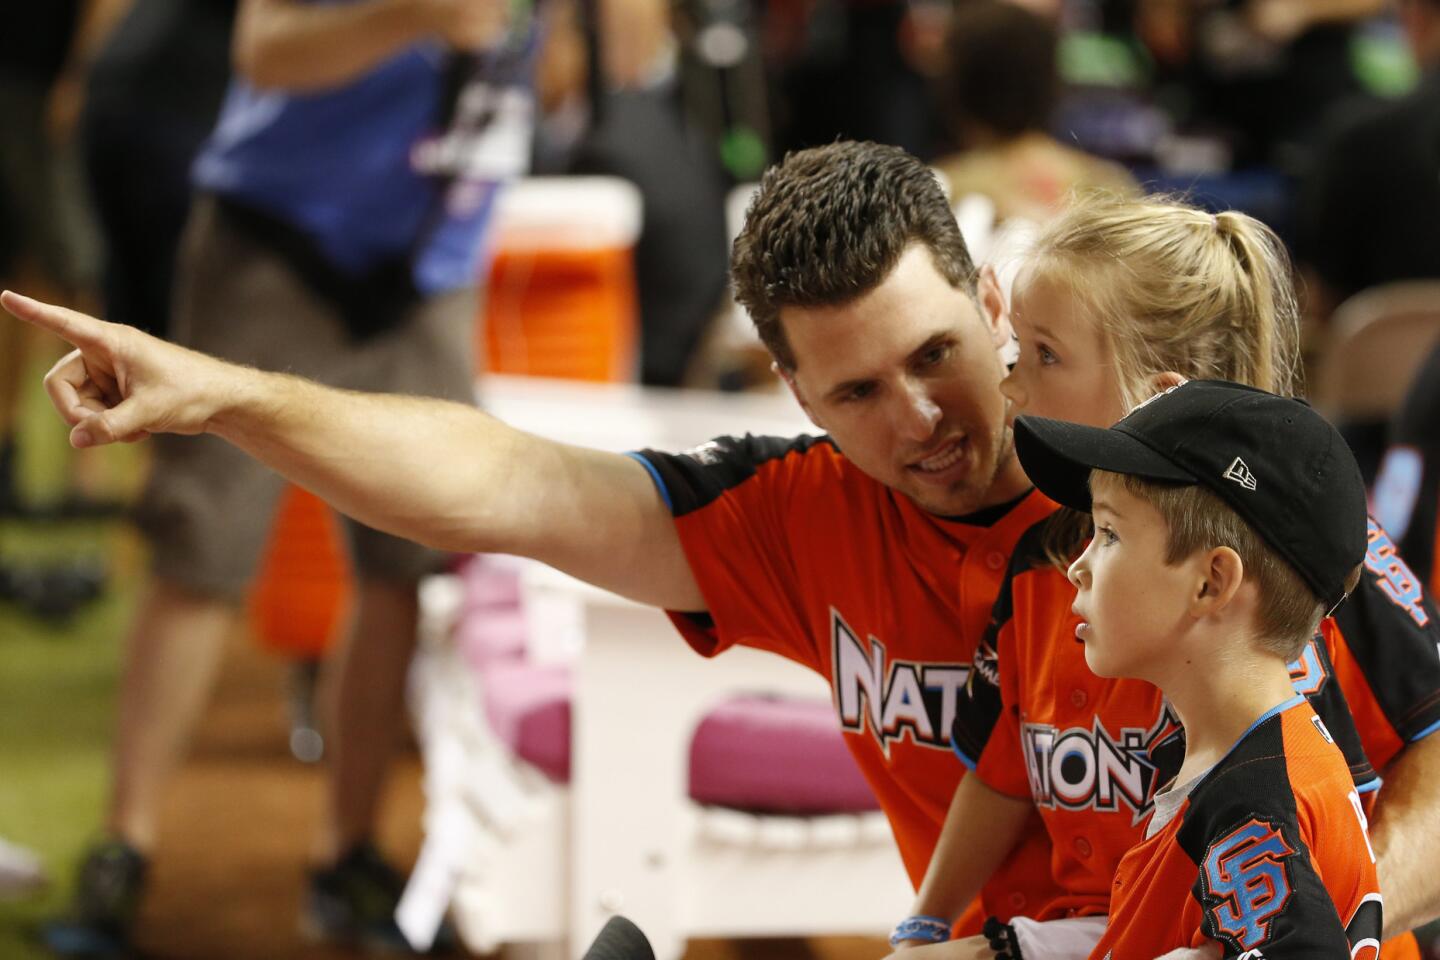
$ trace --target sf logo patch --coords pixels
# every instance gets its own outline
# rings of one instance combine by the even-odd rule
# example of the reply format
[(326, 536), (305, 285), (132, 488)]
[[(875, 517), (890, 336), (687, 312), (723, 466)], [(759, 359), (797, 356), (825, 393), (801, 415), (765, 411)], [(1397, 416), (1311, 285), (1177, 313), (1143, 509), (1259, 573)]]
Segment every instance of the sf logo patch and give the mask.
[(1273, 825), (1258, 819), (1253, 819), (1211, 845), (1203, 862), (1200, 878), (1206, 914), (1214, 939), (1228, 941), (1240, 952), (1256, 950), (1270, 938), (1270, 920), (1284, 910), (1292, 892), (1286, 860), (1295, 853)]

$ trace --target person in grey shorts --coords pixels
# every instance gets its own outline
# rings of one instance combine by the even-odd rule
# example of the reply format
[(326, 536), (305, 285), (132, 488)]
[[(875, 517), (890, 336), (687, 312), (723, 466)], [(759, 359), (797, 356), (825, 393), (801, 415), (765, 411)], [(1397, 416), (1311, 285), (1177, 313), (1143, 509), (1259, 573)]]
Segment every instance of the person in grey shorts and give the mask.
[[(243, 0), (236, 23), (235, 74), (220, 119), (192, 169), (197, 193), (177, 270), (172, 336), (180, 344), (260, 369), (294, 372), (335, 386), (473, 402), (474, 284), (498, 187), (522, 170), (528, 154), (536, 31), (500, 0), (433, 0), (405, 5), (383, 0)], [(235, 625), (272, 525), (282, 479), (222, 442), (156, 437), (152, 476), (139, 508), (139, 522), (152, 550), (154, 575), (128, 632), (106, 838), (84, 858), (72, 909), (44, 931), (49, 948), (60, 955), (116, 954), (128, 948), (156, 835), (161, 794), (207, 699), (227, 634)], [(346, 520), (345, 531), (358, 586), (351, 626), (339, 652), (328, 728), (329, 810), (303, 919), (306, 929), (327, 939), (403, 945), (392, 916), (404, 878), (383, 860), (370, 839), (384, 775), (403, 722), (403, 689), (418, 617), (417, 580), (444, 565), (446, 555)]]
[[(392, 328), (357, 340), (334, 305), (310, 289), (288, 262), (237, 225), (213, 196), (199, 199), (184, 240), (176, 300), (174, 341), (195, 349), (261, 369), (282, 370), (343, 388), (417, 395), (474, 402), (473, 329), (476, 296), (471, 288), (461, 288), (406, 305)], [(161, 581), (238, 604), (246, 594), (272, 530), (270, 524), (284, 480), (225, 443), (206, 437), (190, 443), (164, 435), (154, 438), (154, 465), (137, 517), (151, 548), (153, 572)], [(444, 555), (342, 518), (355, 573), (362, 582), (372, 580), (409, 584), (444, 565)]]

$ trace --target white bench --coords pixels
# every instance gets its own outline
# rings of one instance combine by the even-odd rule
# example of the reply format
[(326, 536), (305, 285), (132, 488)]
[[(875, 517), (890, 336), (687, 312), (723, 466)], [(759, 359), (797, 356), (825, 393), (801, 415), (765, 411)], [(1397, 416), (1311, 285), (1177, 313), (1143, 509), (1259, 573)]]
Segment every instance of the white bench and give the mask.
[[(885, 819), (878, 813), (816, 817), (761, 816), (700, 807), (688, 799), (688, 747), (704, 713), (731, 693), (761, 691), (829, 698), (824, 679), (777, 656), (740, 648), (708, 661), (692, 652), (660, 611), (629, 602), (534, 564), (525, 573), (526, 609), (540, 622), (530, 654), (538, 660), (574, 662), (571, 781), (567, 790), (515, 759), (487, 728), (473, 681), (453, 647), (432, 635), (415, 668), (416, 707), (427, 769), (426, 842), (401, 919), (421, 931), (447, 900), (466, 945), (479, 951), (535, 943), (556, 956), (577, 956), (611, 914), (622, 911), (648, 933), (661, 960), (678, 958), (688, 937), (883, 934), (909, 907), (912, 893)], [(520, 428), (561, 440), (614, 449), (689, 447), (719, 433), (794, 434), (808, 426), (790, 397), (649, 390), (633, 386), (495, 379), (488, 380), (481, 398), (489, 410)], [(443, 619), (445, 585), (434, 584), (425, 606)]]

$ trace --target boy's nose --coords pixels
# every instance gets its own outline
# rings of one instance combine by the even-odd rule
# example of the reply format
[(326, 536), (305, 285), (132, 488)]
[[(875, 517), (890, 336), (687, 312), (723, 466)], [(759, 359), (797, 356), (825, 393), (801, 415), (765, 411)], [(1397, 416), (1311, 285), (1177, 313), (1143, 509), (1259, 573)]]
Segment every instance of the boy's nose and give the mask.
[(1067, 569), (1067, 579), (1078, 589), (1082, 589), (1089, 583), (1088, 557), (1091, 548), (1088, 544), (1085, 550)]

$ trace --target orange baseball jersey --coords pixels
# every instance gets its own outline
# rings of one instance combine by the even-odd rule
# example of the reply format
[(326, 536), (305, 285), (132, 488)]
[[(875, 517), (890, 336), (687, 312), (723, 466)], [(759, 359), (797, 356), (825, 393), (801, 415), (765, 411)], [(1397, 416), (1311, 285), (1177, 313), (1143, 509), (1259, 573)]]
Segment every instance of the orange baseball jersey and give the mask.
[[(706, 600), (708, 615), (670, 614), (695, 650), (710, 657), (736, 644), (771, 650), (827, 676), (844, 738), (892, 826), (905, 865), (914, 884), (922, 880), (962, 770), (951, 755), (950, 731), (967, 676), (1017, 538), (1055, 506), (1039, 492), (971, 517), (946, 519), (928, 513), (854, 467), (828, 438), (746, 438), (720, 438), (681, 455), (645, 451), (634, 455), (650, 470), (673, 515), (689, 563)], [(990, 911), (1007, 917), (1051, 896), (1043, 832), (1036, 828), (1028, 860), (1014, 868), (1020, 884), (997, 876)]]
[(1150, 835), (1124, 856), (1114, 878), (1109, 923), (1090, 960), (1153, 960), (1179, 948), (1218, 942), (1224, 957), (1275, 960), (1371, 960), (1378, 955), (1382, 905), (1363, 810), (1345, 762), (1324, 725), (1303, 697), (1297, 696), (1264, 714), (1217, 765), (1193, 783), (1157, 797)]
[[(1053, 842), (1050, 869), (1060, 895), (1028, 915), (1040, 919), (1108, 912), (1111, 880), (1121, 855), (1139, 840), (1156, 791), (1170, 781), (1184, 756), (1183, 729), (1158, 689), (1143, 681), (1103, 679), (1090, 672), (1075, 634), (1074, 587), (1044, 556), (1045, 522), (1022, 536), (977, 657), (969, 692), (957, 712), (953, 735), (956, 753), (991, 786), (1010, 795), (1033, 798)], [(1297, 693), (1307, 696), (1337, 740), (1359, 794), (1370, 799), (1381, 784), (1378, 773), (1408, 741), (1425, 737), (1440, 727), (1440, 628), (1423, 597), (1407, 599), (1386, 588), (1405, 575), (1387, 537), (1373, 521), (1362, 582), (1290, 668)], [(1418, 955), (1409, 936), (1387, 949), (1387, 959)]]

